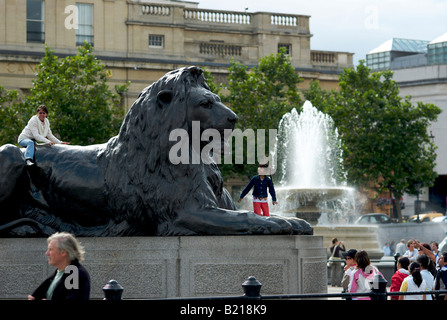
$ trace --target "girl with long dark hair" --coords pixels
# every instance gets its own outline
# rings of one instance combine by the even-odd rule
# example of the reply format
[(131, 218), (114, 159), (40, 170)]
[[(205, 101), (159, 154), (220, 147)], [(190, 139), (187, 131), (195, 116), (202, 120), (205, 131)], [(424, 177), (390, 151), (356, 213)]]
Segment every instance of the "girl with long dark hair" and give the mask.
[[(402, 292), (420, 292), (427, 291), (427, 285), (421, 274), (421, 265), (417, 262), (412, 262), (409, 267), (409, 271), (410, 275), (403, 280), (400, 290)], [(399, 300), (426, 300), (426, 294), (421, 295), (409, 295), (405, 296), (403, 295), (399, 296)]]

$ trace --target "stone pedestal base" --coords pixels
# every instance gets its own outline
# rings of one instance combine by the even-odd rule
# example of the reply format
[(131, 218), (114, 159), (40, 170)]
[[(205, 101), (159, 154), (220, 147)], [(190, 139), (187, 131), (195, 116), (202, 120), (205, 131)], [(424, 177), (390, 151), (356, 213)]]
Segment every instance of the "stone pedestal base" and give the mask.
[[(100, 299), (104, 297), (102, 289), (109, 280), (114, 279), (124, 288), (122, 299), (138, 299), (232, 295), (239, 296), (243, 294), (241, 284), (250, 276), (255, 276), (262, 284), (261, 295), (274, 294), (317, 293), (327, 292), (326, 250), (323, 246), (323, 237), (319, 236), (197, 236), (193, 237), (152, 237), (78, 238), (86, 251), (84, 265), (91, 275), (91, 299)], [(54, 267), (48, 266), (45, 254), (47, 247), (46, 239), (6, 238), (0, 240), (0, 299), (25, 299), (47, 277), (54, 271)]]

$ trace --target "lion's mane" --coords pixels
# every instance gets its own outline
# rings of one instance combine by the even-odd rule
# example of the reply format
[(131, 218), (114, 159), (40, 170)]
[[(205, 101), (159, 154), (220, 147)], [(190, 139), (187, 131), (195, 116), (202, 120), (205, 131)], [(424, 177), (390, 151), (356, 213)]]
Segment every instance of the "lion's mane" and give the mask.
[[(130, 224), (141, 227), (145, 234), (164, 234), (180, 209), (184, 207), (188, 197), (194, 197), (200, 207), (217, 207), (223, 205), (234, 209), (234, 203), (220, 199), (226, 196), (220, 172), (215, 164), (183, 164), (173, 165), (169, 160), (169, 150), (176, 143), (169, 140), (169, 133), (176, 128), (188, 131), (189, 125), (186, 120), (186, 102), (190, 87), (199, 86), (209, 89), (200, 68), (188, 67), (170, 72), (156, 82), (144, 89), (127, 114), (118, 135), (110, 140), (105, 151), (106, 159), (105, 180), (110, 210), (114, 215), (117, 223), (124, 219)], [(168, 105), (163, 105), (163, 91), (175, 93)]]

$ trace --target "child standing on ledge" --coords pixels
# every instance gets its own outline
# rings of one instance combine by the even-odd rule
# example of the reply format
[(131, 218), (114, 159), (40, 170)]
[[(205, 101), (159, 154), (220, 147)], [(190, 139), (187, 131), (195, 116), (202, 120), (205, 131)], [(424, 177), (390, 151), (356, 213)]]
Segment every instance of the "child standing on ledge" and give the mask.
[(243, 199), (248, 192), (253, 188), (253, 209), (255, 214), (266, 216), (269, 217), (269, 211), (268, 200), (267, 187), (269, 190), (269, 192), (272, 197), (272, 201), (273, 205), (277, 204), (276, 194), (272, 180), (268, 177), (269, 171), (268, 164), (260, 164), (258, 167), (258, 175), (254, 176), (242, 192), (238, 201), (239, 203)]

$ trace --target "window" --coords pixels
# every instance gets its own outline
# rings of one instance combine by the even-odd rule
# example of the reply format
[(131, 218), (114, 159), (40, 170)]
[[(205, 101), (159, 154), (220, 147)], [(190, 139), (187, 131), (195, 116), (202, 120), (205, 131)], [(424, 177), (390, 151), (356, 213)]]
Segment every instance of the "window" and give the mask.
[(291, 44), (278, 44), (278, 51), (279, 53), (281, 48), (285, 48), (285, 52), (287, 55), (291, 55)]
[(428, 47), (428, 62), (431, 64), (436, 64), (447, 63), (447, 42), (443, 42), (441, 43), (429, 44)]
[(149, 35), (149, 47), (156, 47), (161, 48), (163, 47), (164, 37), (163, 35)]
[(367, 66), (373, 70), (375, 70), (386, 69), (390, 67), (391, 56), (390, 52), (380, 52), (378, 53), (367, 54), (366, 57), (366, 62)]
[(43, 43), (45, 42), (44, 21), (44, 0), (27, 0), (27, 42)]
[(76, 45), (83, 45), (85, 41), (93, 46), (94, 42), (93, 27), (93, 4), (83, 4), (77, 3), (78, 13), (78, 28), (76, 31)]

